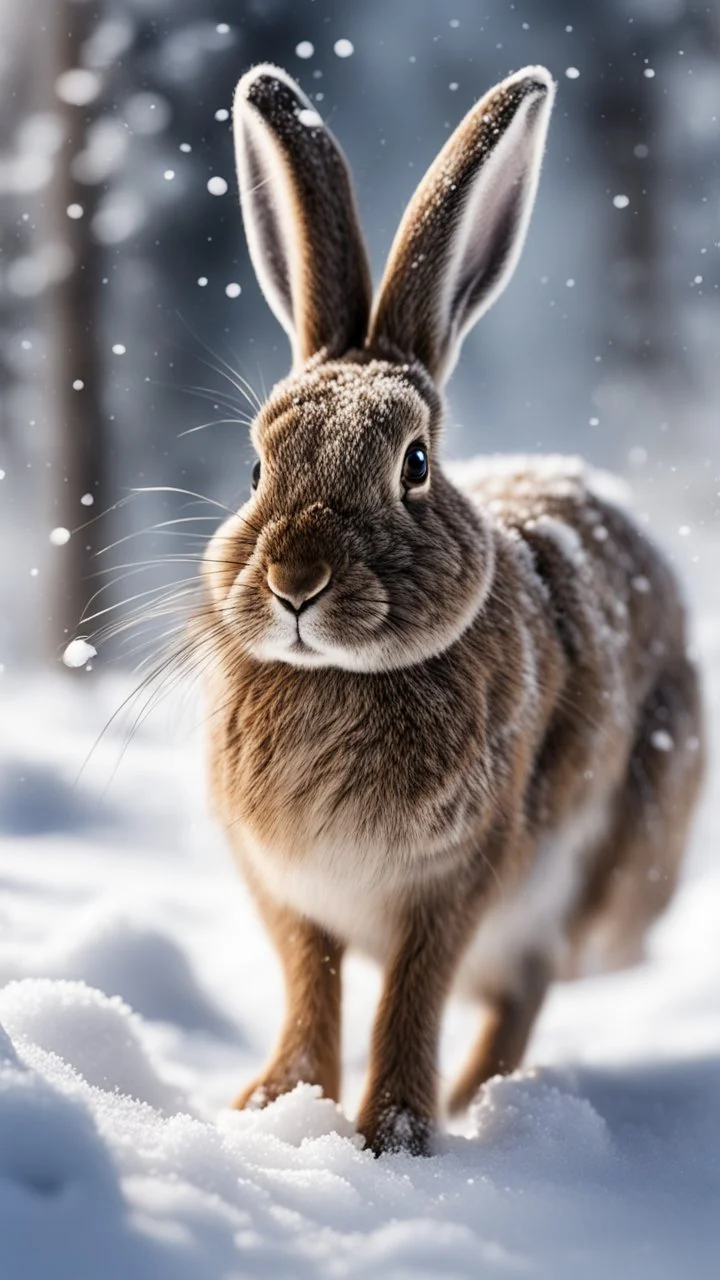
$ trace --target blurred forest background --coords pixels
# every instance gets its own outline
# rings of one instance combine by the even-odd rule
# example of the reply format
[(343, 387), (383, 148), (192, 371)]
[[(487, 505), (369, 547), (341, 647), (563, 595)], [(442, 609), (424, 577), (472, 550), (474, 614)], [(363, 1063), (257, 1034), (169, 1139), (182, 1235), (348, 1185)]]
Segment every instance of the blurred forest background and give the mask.
[[(374, 270), (378, 275), (406, 201), (450, 130), (491, 83), (526, 63), (546, 62), (560, 86), (536, 212), (524, 257), (508, 292), (471, 335), (451, 385), (446, 453), (454, 457), (499, 450), (577, 451), (630, 477), (644, 507), (675, 533), (683, 521), (710, 526), (717, 512), (720, 381), (720, 0), (700, 5), (674, 0), (270, 0), (0, 0), (0, 665), (56, 662), (66, 640), (78, 633), (80, 615), (93, 591), (107, 583), (103, 606), (195, 571), (196, 541), (176, 539), (171, 564), (157, 563), (173, 540), (149, 526), (178, 516), (209, 515), (208, 523), (187, 526), (209, 532), (223, 510), (162, 489), (186, 489), (233, 508), (247, 493), (250, 459), (241, 393), (225, 376), (229, 365), (260, 394), (289, 367), (288, 347), (252, 276), (237, 205), (229, 114), (234, 83), (254, 61), (276, 61), (298, 78), (340, 140), (352, 164)], [(123, 565), (147, 561), (133, 578)], [(107, 579), (97, 576), (110, 560), (116, 567)]]

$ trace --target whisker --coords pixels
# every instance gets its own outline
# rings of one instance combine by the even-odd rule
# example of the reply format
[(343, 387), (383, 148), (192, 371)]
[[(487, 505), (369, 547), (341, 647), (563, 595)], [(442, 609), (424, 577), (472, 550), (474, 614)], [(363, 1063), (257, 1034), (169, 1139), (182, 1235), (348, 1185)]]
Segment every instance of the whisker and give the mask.
[(220, 408), (227, 408), (242, 415), (249, 426), (253, 420), (243, 410), (242, 406), (245, 399), (237, 400), (227, 391), (194, 384), (178, 384), (156, 379), (152, 379), (152, 384), (163, 389), (178, 390), (213, 403)]
[(214, 515), (179, 517), (172, 519), (158, 522), (143, 529), (133, 531), (121, 537), (94, 553), (93, 559), (103, 555), (126, 542), (138, 537), (159, 532), (177, 524), (197, 522), (217, 521), (218, 517)]
[(216, 507), (229, 515), (238, 514), (233, 510), (217, 500), (193, 491), (176, 486), (143, 486), (141, 487), (135, 487), (131, 490), (131, 494), (161, 493), (172, 493), (189, 497), (196, 500), (207, 503), (212, 506)]
[(251, 386), (240, 374), (236, 372), (222, 356), (212, 350), (193, 330), (181, 313), (177, 312), (178, 317), (198, 344), (215, 360), (219, 360), (224, 369), (213, 365), (208, 361), (198, 356), (198, 360), (220, 376), (225, 378), (240, 392), (255, 411), (260, 411), (262, 406), (256, 394)]
[(236, 416), (231, 418), (224, 418), (212, 420), (187, 429), (179, 434), (177, 438), (179, 439), (217, 425), (230, 424), (242, 426), (247, 425), (247, 421)]

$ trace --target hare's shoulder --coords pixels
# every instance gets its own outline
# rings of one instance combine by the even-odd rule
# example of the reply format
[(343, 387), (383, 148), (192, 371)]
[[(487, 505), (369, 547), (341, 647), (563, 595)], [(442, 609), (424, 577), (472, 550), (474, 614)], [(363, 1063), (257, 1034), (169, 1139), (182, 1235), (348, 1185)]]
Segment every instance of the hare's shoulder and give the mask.
[(450, 473), (453, 480), (481, 509), (494, 526), (531, 547), (536, 564), (546, 564), (553, 577), (565, 577), (568, 571), (582, 578), (593, 593), (627, 593), (634, 582), (639, 592), (656, 587), (666, 597), (675, 595), (671, 574), (661, 552), (639, 527), (630, 510), (631, 494), (623, 482), (606, 472), (596, 470), (575, 457), (559, 455), (536, 456), (505, 455), (476, 458), (453, 466)]
[(631, 514), (629, 489), (619, 480), (570, 456), (502, 456), (473, 460), (456, 468), (453, 479), (480, 508), (499, 534), (498, 543), (520, 571), (527, 598), (544, 596), (547, 607), (543, 613), (553, 620), (575, 673), (591, 665), (599, 688), (616, 691), (622, 701), (635, 703), (661, 666), (683, 654), (685, 641), (684, 602), (678, 580), (663, 551)]

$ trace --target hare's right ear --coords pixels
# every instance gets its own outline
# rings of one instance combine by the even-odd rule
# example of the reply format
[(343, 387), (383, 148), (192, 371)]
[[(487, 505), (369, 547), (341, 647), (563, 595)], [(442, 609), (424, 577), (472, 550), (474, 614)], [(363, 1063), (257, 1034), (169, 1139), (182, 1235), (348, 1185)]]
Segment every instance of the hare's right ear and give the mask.
[(440, 384), (446, 379), (455, 362), (462, 337), (505, 287), (519, 258), (535, 196), (554, 88), (550, 74), (542, 67), (529, 67), (498, 84), (471, 110), (448, 141), (417, 190), (400, 225), (379, 291), (368, 339), (370, 347), (387, 348), (419, 359)]
[(348, 168), (339, 147), (308, 98), (283, 70), (264, 64), (248, 72), (238, 84), (234, 102), (234, 136), (243, 217), (252, 262), (267, 301), (291, 339), (295, 364), (299, 365), (323, 348), (332, 356), (364, 343), (371, 300), (370, 276), (358, 221)]

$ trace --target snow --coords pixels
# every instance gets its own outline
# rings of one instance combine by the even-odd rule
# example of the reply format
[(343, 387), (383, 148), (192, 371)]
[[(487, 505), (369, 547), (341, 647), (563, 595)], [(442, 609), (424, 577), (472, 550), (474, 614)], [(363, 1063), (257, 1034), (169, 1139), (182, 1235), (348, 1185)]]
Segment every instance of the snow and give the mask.
[(220, 176), (212, 176), (207, 183), (207, 189), (210, 194), (216, 196), (222, 196), (228, 191), (228, 184), (226, 180)]
[[(357, 956), (347, 961), (344, 1059), (347, 1073), (342, 1109), (305, 1085), (264, 1111), (232, 1112), (227, 1104), (259, 1067), (276, 1034), (282, 1001), (278, 971), (257, 918), (220, 834), (205, 815), (200, 708), (182, 691), (129, 735), (141, 703), (99, 733), (130, 690), (126, 679), (98, 671), (80, 680), (31, 676), (3, 679), (0, 750), (0, 1224), (4, 1273), (14, 1280), (232, 1280), (241, 1276), (346, 1277), (539, 1277), (543, 1280), (604, 1280), (609, 1275), (651, 1280), (716, 1276), (720, 1185), (720, 954), (716, 943), (720, 899), (718, 765), (709, 781), (685, 881), (653, 939), (648, 964), (554, 988), (531, 1043), (526, 1070), (488, 1083), (469, 1115), (442, 1134), (430, 1160), (391, 1155), (376, 1161), (362, 1149), (353, 1128), (379, 977)], [(720, 596), (708, 547), (696, 639), (705, 667), (712, 716), (720, 699)], [(442, 1053), (444, 1082), (457, 1070), (476, 1028), (475, 1012), (458, 1003), (448, 1013)]]
[(65, 665), (71, 668), (79, 668), (86, 665), (97, 654), (97, 650), (84, 638), (78, 637), (70, 642), (66, 647), (63, 654), (63, 661)]
[(74, 68), (61, 73), (55, 83), (55, 92), (61, 100), (71, 105), (81, 106), (89, 104), (96, 99), (102, 88), (102, 81), (96, 73), (82, 68)]
[(300, 123), (309, 128), (315, 128), (323, 125), (322, 119), (318, 112), (310, 108), (302, 108), (297, 113), (297, 117)]

